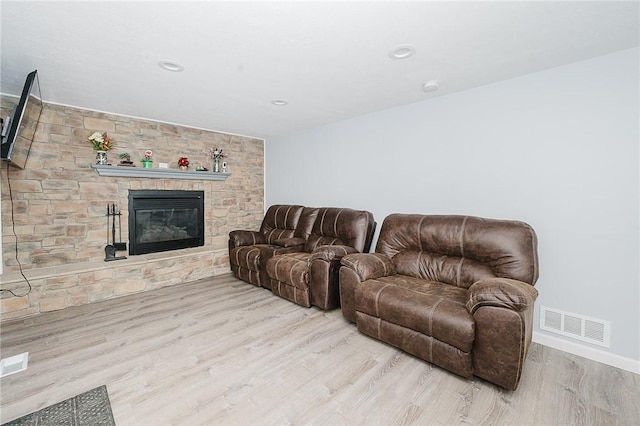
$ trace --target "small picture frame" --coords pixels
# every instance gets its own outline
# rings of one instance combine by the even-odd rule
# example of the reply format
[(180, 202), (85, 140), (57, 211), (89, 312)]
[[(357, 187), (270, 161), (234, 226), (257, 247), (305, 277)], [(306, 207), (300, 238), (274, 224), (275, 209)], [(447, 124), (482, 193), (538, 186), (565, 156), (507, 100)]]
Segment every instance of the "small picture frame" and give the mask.
[(226, 161), (223, 161), (222, 164), (222, 173), (226, 173), (227, 171), (227, 166), (228, 166)]

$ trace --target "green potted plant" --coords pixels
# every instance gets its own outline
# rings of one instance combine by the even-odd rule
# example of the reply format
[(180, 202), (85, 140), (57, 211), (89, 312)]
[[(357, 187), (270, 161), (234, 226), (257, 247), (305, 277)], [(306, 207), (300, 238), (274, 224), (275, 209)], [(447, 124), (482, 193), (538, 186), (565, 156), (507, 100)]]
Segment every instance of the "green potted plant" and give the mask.
[(124, 153), (119, 154), (119, 158), (121, 159), (120, 164), (120, 165), (125, 166), (134, 166), (133, 161), (131, 161), (130, 153), (126, 152)]

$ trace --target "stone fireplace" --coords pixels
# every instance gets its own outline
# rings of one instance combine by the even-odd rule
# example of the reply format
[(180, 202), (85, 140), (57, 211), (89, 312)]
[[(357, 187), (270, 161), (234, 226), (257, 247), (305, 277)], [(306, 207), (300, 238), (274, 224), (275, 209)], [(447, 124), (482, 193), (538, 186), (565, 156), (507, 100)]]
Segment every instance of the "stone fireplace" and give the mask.
[[(234, 229), (258, 229), (264, 213), (264, 142), (259, 139), (210, 131), (45, 103), (26, 169), (8, 168), (6, 162), (0, 163), (2, 191), (2, 287), (13, 291), (22, 297), (14, 297), (4, 291), (0, 299), (0, 320), (18, 318), (197, 280), (230, 272), (228, 257), (228, 233)], [(129, 193), (134, 191), (198, 192), (202, 195), (204, 226), (200, 222), (200, 213), (192, 213), (193, 207), (175, 208), (163, 200), (160, 214), (145, 214), (153, 223), (161, 219), (176, 229), (170, 240), (176, 239), (183, 231), (190, 237), (186, 248), (135, 255), (118, 251), (125, 259), (105, 263), (105, 204), (121, 206), (122, 216), (122, 240), (129, 243)], [(148, 170), (150, 176), (102, 176), (95, 170), (96, 155), (86, 138), (94, 131), (107, 132), (115, 141), (115, 147), (109, 154), (110, 168), (143, 172), (138, 162), (135, 167), (118, 167), (119, 153), (128, 152), (137, 160), (147, 149), (154, 148), (154, 169)], [(225, 180), (200, 179), (194, 170), (180, 171), (176, 159), (186, 157), (195, 164), (211, 167), (207, 153), (214, 147), (223, 148), (229, 157), (229, 177)], [(0, 97), (0, 114), (7, 115), (14, 103), (12, 98)], [(158, 177), (156, 163), (167, 163), (169, 173)], [(194, 229), (203, 231), (203, 236), (192, 236)], [(176, 217), (190, 226), (173, 223)], [(144, 243), (153, 238), (149, 235), (139, 239)], [(9, 178), (12, 190), (9, 197)]]
[(134, 255), (167, 251), (200, 246), (204, 245), (204, 191), (160, 190), (129, 190), (129, 254)]

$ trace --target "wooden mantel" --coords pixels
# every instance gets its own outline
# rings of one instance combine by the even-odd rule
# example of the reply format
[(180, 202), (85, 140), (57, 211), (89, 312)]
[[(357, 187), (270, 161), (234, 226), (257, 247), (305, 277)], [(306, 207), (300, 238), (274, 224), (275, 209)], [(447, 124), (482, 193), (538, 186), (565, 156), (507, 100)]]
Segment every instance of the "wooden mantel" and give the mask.
[(156, 178), (198, 180), (224, 181), (231, 173), (216, 173), (208, 171), (198, 171), (182, 170), (163, 168), (154, 168), (132, 167), (121, 166), (101, 165), (91, 164), (91, 167), (96, 170), (100, 176), (123, 177)]

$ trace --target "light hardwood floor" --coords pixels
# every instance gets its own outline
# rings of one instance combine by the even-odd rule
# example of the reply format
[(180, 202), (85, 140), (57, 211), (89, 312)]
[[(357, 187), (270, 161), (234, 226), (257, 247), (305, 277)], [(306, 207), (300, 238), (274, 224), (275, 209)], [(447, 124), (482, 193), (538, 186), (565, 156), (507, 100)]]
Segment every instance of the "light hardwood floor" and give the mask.
[(511, 393), (479, 379), (470, 381), (451, 374), (359, 333), (353, 324), (344, 321), (339, 310), (328, 312), (300, 307), (263, 290), (228, 275), (65, 310), (1, 324), (2, 358), (29, 351), (29, 369), (0, 380), (0, 422), (6, 422), (106, 383), (117, 425), (212, 424), (519, 424), (638, 424), (640, 420), (640, 379), (637, 375), (533, 343), (519, 389)]

